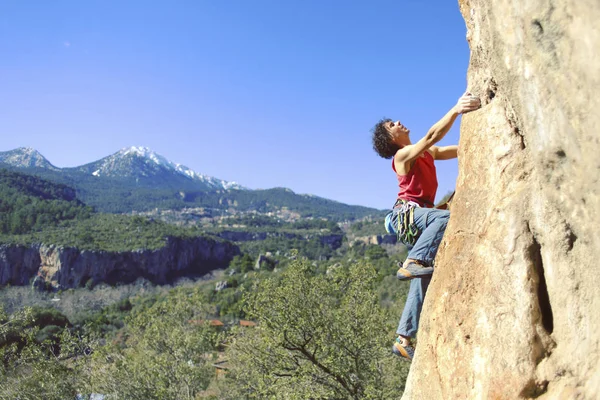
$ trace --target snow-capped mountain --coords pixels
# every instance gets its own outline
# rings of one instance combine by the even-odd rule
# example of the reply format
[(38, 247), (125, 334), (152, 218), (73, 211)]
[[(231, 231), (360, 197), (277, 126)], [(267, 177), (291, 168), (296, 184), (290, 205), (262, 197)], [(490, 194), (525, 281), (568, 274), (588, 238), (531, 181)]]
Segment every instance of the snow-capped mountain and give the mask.
[(186, 178), (191, 181), (200, 184), (208, 189), (218, 190), (219, 189), (243, 189), (243, 187), (234, 182), (225, 181), (198, 173), (183, 165), (175, 163), (158, 154), (146, 147), (133, 147), (125, 148), (109, 156), (92, 163), (75, 168), (76, 170), (99, 177), (124, 178), (145, 179), (143, 178), (164, 180), (169, 178), (169, 176), (182, 178)]
[(60, 170), (53, 165), (43, 156), (36, 150), (32, 148), (21, 147), (10, 151), (0, 152), (0, 162), (7, 164), (13, 167), (22, 168), (29, 168), (34, 167), (43, 168), (51, 170)]
[(128, 147), (97, 161), (82, 166), (69, 168), (57, 168), (35, 150), (21, 148), (0, 153), (0, 167), (30, 175), (74, 189), (78, 199), (100, 212), (115, 213), (147, 212), (154, 210), (201, 208), (204, 216), (224, 215), (232, 210), (243, 212), (250, 211), (260, 213), (285, 211), (318, 218), (352, 219), (379, 212), (365, 207), (348, 205), (316, 196), (295, 194), (292, 190), (284, 188), (257, 190), (246, 189), (234, 182), (229, 182), (200, 174), (187, 167), (173, 162), (145, 147)]
[(58, 168), (53, 165), (35, 149), (29, 148), (18, 148), (10, 151), (0, 152), (0, 162), (7, 166), (19, 169), (36, 167), (66, 176), (72, 176), (75, 180), (81, 174), (103, 178), (111, 178), (131, 180), (153, 187), (161, 186), (173, 188), (179, 187), (183, 190), (200, 190), (245, 189), (239, 184), (218, 179), (198, 173), (183, 165), (175, 163), (145, 147), (133, 147), (124, 148), (109, 156), (82, 166), (70, 168)]

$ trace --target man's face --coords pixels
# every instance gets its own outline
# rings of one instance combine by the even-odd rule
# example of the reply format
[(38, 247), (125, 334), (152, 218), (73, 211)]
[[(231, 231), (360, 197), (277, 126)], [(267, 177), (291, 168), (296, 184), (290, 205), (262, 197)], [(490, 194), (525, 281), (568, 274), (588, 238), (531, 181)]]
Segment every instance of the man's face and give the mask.
[(411, 131), (399, 122), (401, 121), (389, 121), (385, 125), (390, 134), (393, 139), (395, 139), (402, 136), (408, 136), (410, 132)]

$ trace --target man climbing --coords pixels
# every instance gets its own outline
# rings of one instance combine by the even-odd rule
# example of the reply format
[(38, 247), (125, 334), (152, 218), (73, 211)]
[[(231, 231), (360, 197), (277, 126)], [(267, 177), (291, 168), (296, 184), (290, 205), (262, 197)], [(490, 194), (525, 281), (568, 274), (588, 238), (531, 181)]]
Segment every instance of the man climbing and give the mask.
[(393, 208), (385, 218), (386, 231), (397, 235), (398, 239), (408, 247), (409, 251), (407, 258), (398, 271), (396, 276), (401, 280), (411, 280), (409, 291), (397, 331), (398, 336), (393, 347), (393, 353), (411, 361), (414, 355), (414, 348), (410, 340), (416, 336), (421, 311), (426, 292), (434, 269), (434, 260), (449, 218), (449, 211), (434, 208), (434, 201), (438, 185), (434, 160), (445, 160), (457, 158), (458, 145), (439, 147), (434, 145), (443, 138), (450, 129), (458, 115), (478, 109), (481, 104), (479, 98), (466, 92), (445, 116), (432, 126), (424, 137), (413, 145), (409, 138), (410, 130), (399, 122), (384, 118), (373, 127), (373, 147), (380, 156), (387, 159), (392, 158), (392, 168), (397, 176), (400, 190)]

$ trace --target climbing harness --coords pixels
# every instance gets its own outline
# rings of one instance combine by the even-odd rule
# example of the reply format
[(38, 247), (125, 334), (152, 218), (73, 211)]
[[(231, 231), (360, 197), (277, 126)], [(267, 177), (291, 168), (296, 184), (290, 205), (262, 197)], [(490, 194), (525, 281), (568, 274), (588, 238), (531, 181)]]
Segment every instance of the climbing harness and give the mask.
[(389, 212), (386, 218), (386, 229), (390, 234), (395, 233), (398, 240), (408, 245), (413, 246), (416, 242), (421, 232), (415, 224), (414, 221), (414, 208), (421, 206), (417, 203), (401, 199), (398, 199), (394, 205), (393, 210)]

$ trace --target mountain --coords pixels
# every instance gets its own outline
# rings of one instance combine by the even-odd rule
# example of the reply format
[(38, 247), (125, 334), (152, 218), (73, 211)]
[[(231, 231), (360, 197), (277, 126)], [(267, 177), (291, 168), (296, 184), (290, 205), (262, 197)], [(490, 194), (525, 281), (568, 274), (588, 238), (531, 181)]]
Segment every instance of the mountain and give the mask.
[(169, 182), (200, 190), (243, 189), (243, 187), (234, 182), (229, 182), (197, 173), (185, 166), (173, 162), (145, 147), (135, 147), (123, 148), (116, 153), (94, 162), (78, 167), (64, 169), (68, 171), (76, 171), (99, 177), (103, 177), (127, 179), (143, 180), (155, 182)]
[(246, 189), (234, 182), (229, 182), (197, 173), (184, 166), (174, 163), (145, 147), (128, 147), (97, 161), (77, 167), (67, 168), (58, 168), (49, 163), (43, 156), (33, 149), (18, 149), (0, 153), (0, 167), (36, 176), (74, 188), (78, 199), (102, 212), (115, 213), (147, 212), (154, 210), (175, 210), (201, 208), (201, 213), (209, 217), (241, 212), (278, 213), (296, 213), (303, 217), (326, 218), (334, 220), (351, 220), (371, 215), (380, 215), (381, 211), (366, 207), (349, 205), (312, 195), (297, 194), (286, 188), (255, 190)]
[(13, 167), (20, 168), (41, 168), (56, 171), (60, 169), (53, 165), (42, 155), (37, 150), (30, 148), (22, 147), (10, 151), (0, 152), (0, 162), (4, 163)]

